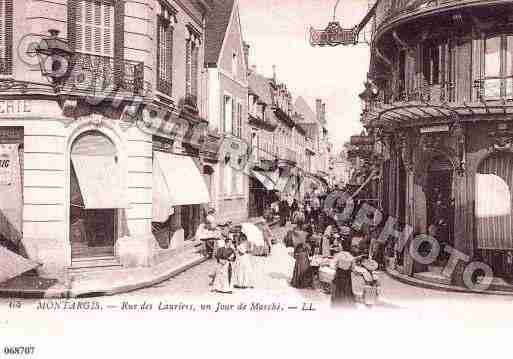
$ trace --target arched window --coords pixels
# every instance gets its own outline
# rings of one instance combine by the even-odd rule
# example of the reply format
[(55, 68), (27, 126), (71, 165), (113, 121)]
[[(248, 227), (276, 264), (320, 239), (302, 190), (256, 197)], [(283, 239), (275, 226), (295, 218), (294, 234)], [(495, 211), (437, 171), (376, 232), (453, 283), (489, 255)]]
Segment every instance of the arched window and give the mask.
[(487, 158), (480, 166), (476, 175), (475, 184), (475, 212), (477, 245), (478, 249), (513, 249), (513, 230), (511, 189), (513, 185), (513, 155), (506, 153), (497, 153)]

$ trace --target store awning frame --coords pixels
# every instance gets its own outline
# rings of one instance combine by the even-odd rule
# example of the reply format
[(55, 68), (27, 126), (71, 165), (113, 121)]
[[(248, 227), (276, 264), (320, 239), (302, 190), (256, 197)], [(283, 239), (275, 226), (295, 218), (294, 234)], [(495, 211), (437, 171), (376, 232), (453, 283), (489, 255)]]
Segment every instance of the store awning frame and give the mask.
[(161, 214), (155, 217), (162, 217), (162, 208), (168, 208), (170, 213), (172, 207), (180, 205), (190, 205), (210, 203), (210, 196), (207, 185), (199, 169), (190, 156), (167, 153), (155, 151), (153, 161), (154, 176), (153, 183), (158, 185), (154, 189), (153, 200), (160, 199), (154, 205), (154, 215)]
[(84, 205), (84, 209), (125, 209), (130, 207), (129, 203), (123, 174), (115, 156), (102, 156), (72, 154), (71, 159)]

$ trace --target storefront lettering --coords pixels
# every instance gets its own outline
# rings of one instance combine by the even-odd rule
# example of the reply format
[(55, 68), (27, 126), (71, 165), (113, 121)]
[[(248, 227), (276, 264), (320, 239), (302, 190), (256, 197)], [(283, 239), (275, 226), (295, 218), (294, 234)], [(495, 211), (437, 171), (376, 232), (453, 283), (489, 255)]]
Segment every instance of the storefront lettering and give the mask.
[(12, 182), (12, 158), (14, 155), (15, 145), (0, 145), (0, 185), (10, 185)]
[(29, 102), (25, 100), (6, 100), (4, 101), (0, 101), (0, 114), (10, 114), (29, 113), (32, 111), (31, 110)]

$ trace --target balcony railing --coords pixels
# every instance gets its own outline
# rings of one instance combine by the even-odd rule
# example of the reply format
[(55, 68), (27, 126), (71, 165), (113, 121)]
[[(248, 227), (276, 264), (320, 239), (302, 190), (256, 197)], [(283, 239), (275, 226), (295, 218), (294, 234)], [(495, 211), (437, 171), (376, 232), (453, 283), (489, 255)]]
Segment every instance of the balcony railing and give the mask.
[(412, 13), (429, 8), (447, 5), (466, 1), (464, 0), (426, 0), (422, 1), (402, 0), (381, 0), (378, 4), (376, 11), (376, 20), (375, 25), (377, 29), (385, 22), (387, 22), (399, 16), (409, 14), (407, 13)]
[(73, 92), (77, 92), (88, 95), (97, 96), (124, 96), (137, 95), (142, 96), (144, 87), (144, 66), (143, 62), (120, 60), (108, 57), (90, 54), (78, 53), (74, 53), (70, 60), (70, 70), (69, 77), (65, 82), (64, 89)]

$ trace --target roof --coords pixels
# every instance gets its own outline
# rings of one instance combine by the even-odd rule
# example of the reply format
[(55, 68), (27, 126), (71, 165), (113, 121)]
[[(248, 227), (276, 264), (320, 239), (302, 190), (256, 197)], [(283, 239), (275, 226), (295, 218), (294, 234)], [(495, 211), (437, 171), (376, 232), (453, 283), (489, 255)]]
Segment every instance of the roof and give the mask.
[(216, 0), (213, 8), (210, 12), (206, 22), (205, 41), (205, 63), (208, 65), (217, 64), (224, 40), (227, 29), (230, 22), (232, 12), (234, 5), (234, 0)]
[(296, 100), (294, 106), (294, 111), (302, 115), (303, 117), (302, 123), (316, 123), (317, 121), (317, 117), (315, 113), (307, 103), (303, 97), (299, 96)]
[(260, 101), (270, 105), (272, 104), (272, 100), (270, 87), (270, 83), (269, 79), (255, 72), (251, 72), (248, 77), (249, 87), (250, 91), (259, 97)]

